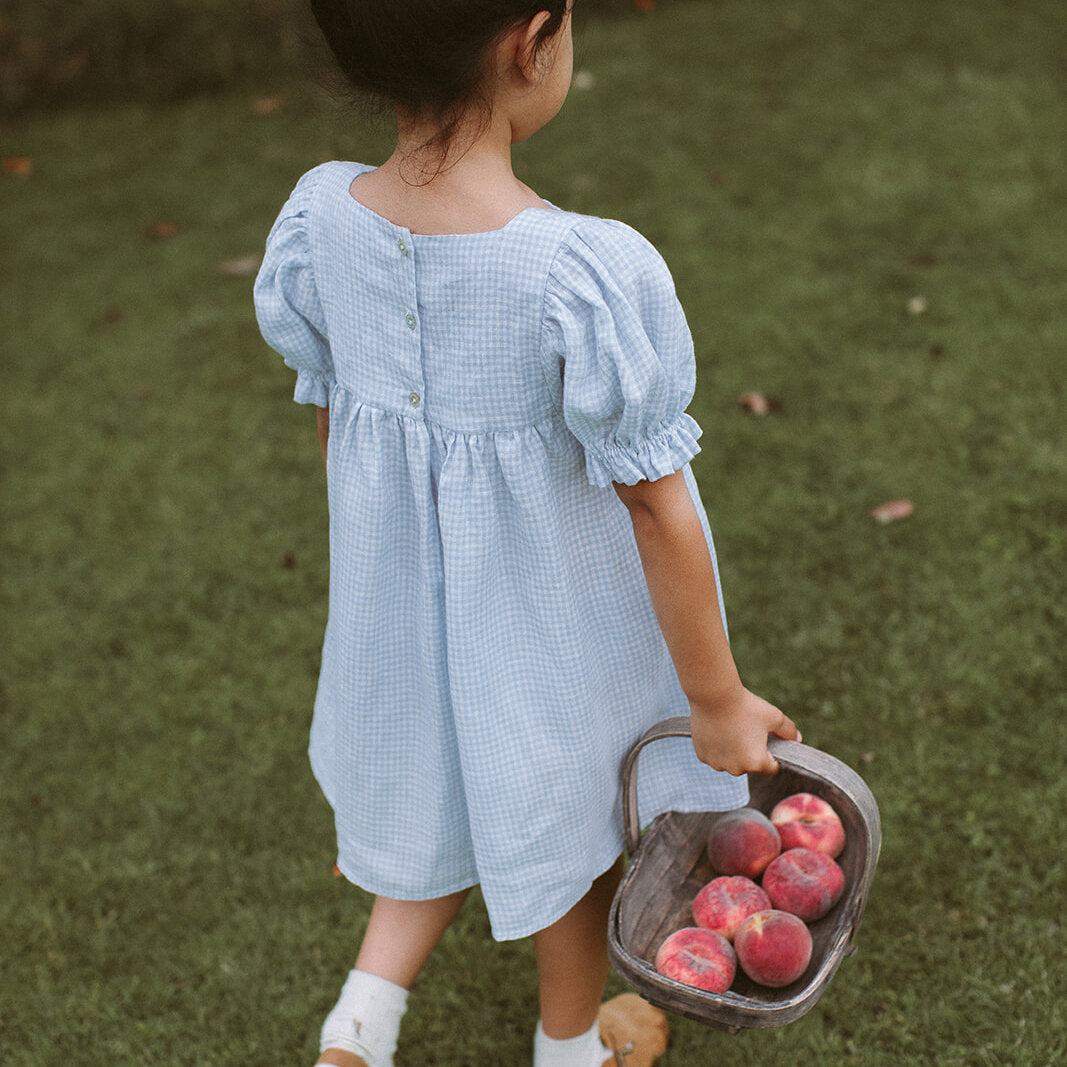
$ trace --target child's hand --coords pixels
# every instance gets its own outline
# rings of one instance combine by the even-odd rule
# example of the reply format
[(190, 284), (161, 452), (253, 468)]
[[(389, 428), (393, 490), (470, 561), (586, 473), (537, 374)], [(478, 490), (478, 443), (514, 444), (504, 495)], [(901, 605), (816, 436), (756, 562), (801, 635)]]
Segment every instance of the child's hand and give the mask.
[(773, 705), (742, 687), (724, 703), (713, 706), (702, 706), (691, 702), (691, 725), (693, 745), (699, 759), (715, 769), (738, 775), (747, 773), (776, 774), (779, 765), (767, 748), (768, 735), (773, 735), (789, 740), (801, 740), (800, 733), (792, 720)]

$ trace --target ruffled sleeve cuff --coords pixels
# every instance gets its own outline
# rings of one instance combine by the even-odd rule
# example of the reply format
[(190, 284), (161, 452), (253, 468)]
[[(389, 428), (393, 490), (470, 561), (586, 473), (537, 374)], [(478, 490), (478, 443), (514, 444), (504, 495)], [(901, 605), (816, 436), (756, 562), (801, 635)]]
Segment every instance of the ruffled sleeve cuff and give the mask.
[(333, 381), (305, 371), (298, 371), (296, 384), (294, 390), (293, 399), (296, 403), (313, 405), (324, 408), (329, 406), (330, 391)]
[(697, 442), (702, 432), (698, 424), (687, 413), (682, 413), (672, 425), (663, 428), (643, 441), (630, 445), (623, 445), (611, 440), (597, 445), (587, 445), (585, 449), (587, 478), (593, 485), (604, 487), (614, 482), (629, 485), (642, 481), (653, 481), (674, 473), (686, 465), (701, 450)]

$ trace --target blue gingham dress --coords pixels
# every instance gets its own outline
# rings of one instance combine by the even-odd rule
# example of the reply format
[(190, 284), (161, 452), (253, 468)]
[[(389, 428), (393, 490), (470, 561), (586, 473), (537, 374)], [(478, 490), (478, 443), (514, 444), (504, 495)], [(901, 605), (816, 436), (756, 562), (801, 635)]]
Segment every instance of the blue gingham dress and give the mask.
[[(367, 166), (329, 162), (302, 177), (270, 233), (254, 296), (262, 334), (296, 372), (295, 400), (329, 408), (330, 601), (310, 743), (311, 766), (335, 813), (339, 868), (348, 879), (374, 893), (400, 899), (430, 899), (480, 883), (495, 938), (513, 939), (535, 932), (564, 915), (623, 850), (620, 771), (626, 752), (650, 725), (688, 709), (651, 606), (627, 511), (610, 486), (683, 471), (712, 545), (689, 465), (700, 430), (686, 412), (695, 381), (692, 341), (666, 265), (646, 240), (622, 223), (550, 209), (527, 208), (498, 231), (464, 235), (420, 235), (393, 224), (353, 200), (348, 186)], [(746, 803), (746, 783), (699, 764), (688, 740), (660, 741), (642, 753), (639, 798), (643, 823), (665, 810), (722, 810)]]

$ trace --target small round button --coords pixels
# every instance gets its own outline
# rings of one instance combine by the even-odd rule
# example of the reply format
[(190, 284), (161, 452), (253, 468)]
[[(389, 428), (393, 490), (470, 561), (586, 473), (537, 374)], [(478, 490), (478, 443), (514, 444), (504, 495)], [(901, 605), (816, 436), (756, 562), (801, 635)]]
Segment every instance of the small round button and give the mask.
[(414, 315), (409, 313), (405, 316), (405, 321), (407, 325), (410, 329), (414, 330), (416, 326), (416, 320)]
[(420, 397), (417, 393), (413, 392), (409, 395), (409, 402), (411, 406), (416, 408), (420, 405), (421, 401)]
[(408, 247), (404, 239), (400, 238), (398, 241), (398, 248), (401, 254), (408, 255)]

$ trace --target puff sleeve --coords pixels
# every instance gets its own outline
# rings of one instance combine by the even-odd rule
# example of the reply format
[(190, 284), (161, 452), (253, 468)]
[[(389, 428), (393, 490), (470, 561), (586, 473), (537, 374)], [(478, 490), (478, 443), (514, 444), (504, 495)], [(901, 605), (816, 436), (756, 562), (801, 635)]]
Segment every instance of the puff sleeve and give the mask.
[(316, 168), (301, 178), (270, 231), (263, 261), (254, 286), (254, 299), (257, 318), (264, 339), (298, 375), (293, 399), (297, 402), (327, 407), (334, 376), (324, 312), (316, 284), (309, 230), (312, 201), (319, 176)]
[(680, 469), (699, 452), (700, 426), (685, 412), (695, 390), (695, 365), (692, 339), (667, 266), (649, 242), (625, 224), (589, 218), (570, 231), (558, 251), (548, 276), (542, 332), (542, 352), (547, 364), (561, 367), (563, 419), (584, 448), (588, 481), (597, 486), (659, 479)]

